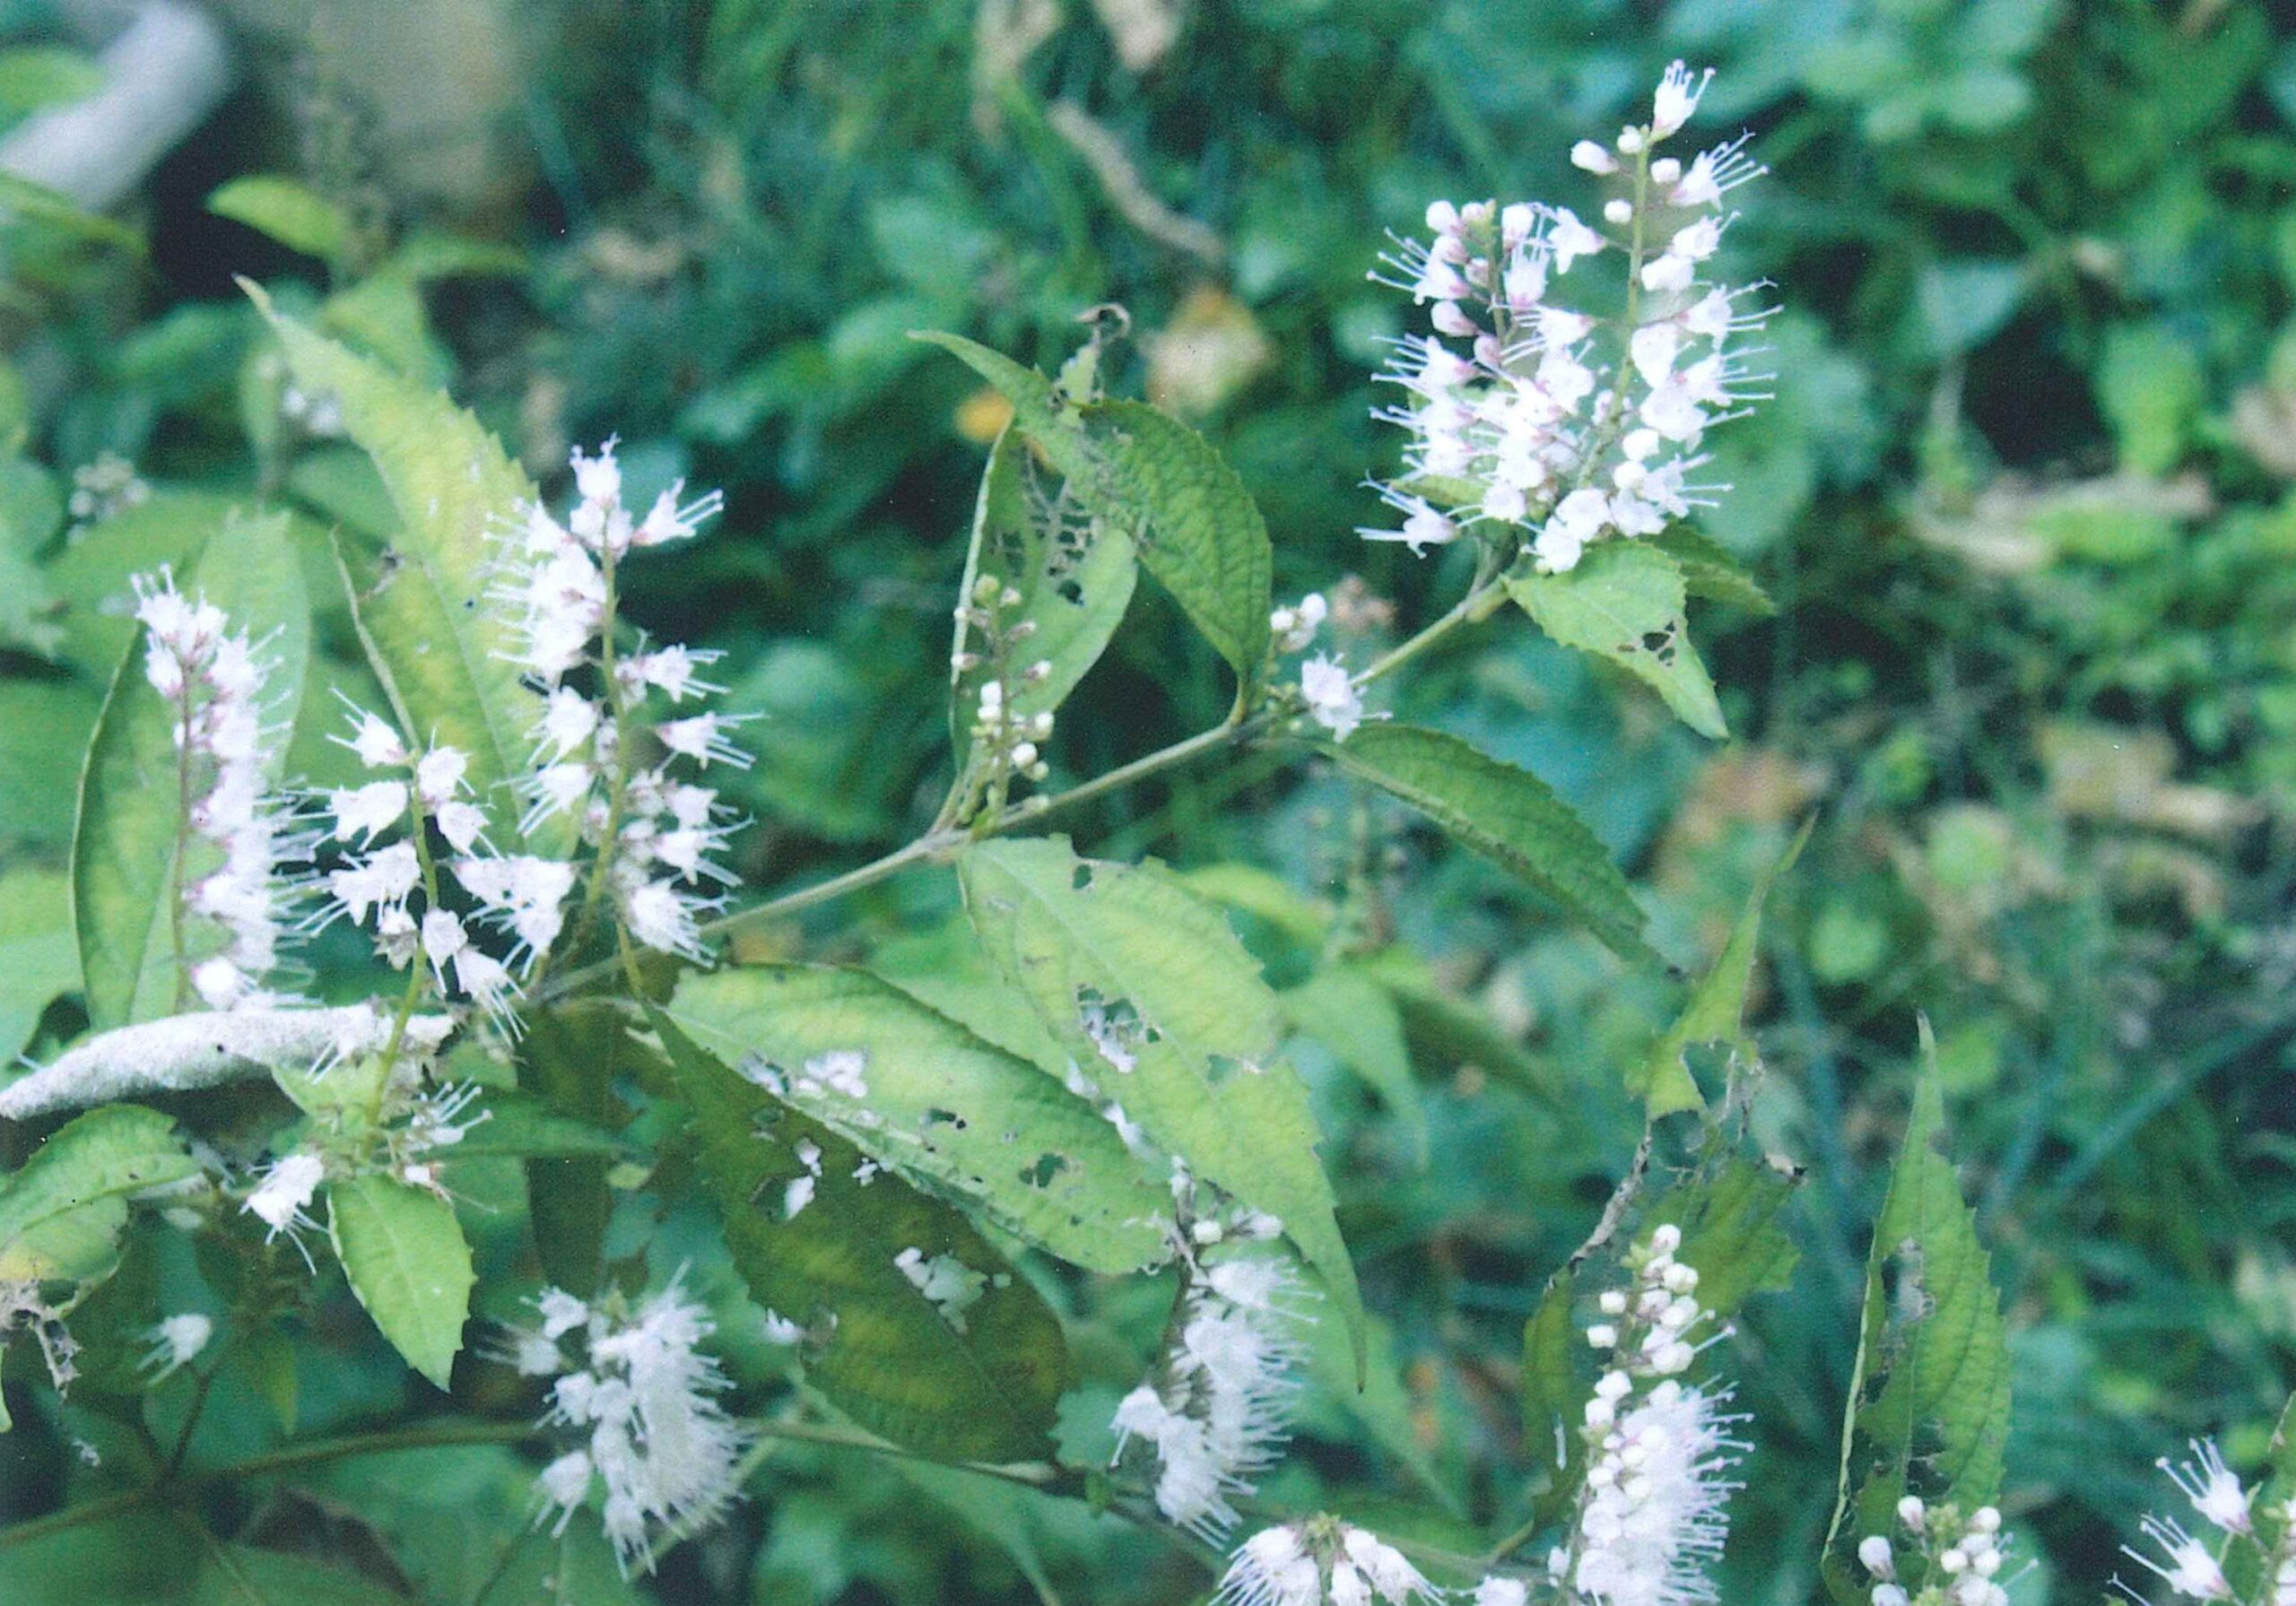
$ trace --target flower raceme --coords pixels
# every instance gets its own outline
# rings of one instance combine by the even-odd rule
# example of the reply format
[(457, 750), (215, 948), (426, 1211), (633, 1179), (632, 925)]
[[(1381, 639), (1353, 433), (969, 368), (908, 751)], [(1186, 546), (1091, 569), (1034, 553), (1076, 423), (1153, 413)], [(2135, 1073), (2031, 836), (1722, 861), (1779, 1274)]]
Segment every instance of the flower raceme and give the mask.
[[(1734, 288), (1712, 278), (1709, 265), (1734, 215), (1725, 210), (1728, 193), (1765, 171), (1744, 155), (1745, 135), (1683, 161), (1657, 152), (1693, 111), (1706, 82), (1676, 62), (1661, 82), (1648, 123), (1624, 128), (1613, 145), (1584, 140), (1571, 151), (1573, 164), (1618, 187), (1596, 223), (1546, 203), (1435, 202), (1425, 213), (1431, 239), (1401, 241), (1374, 276), (1428, 308), (1430, 332), (1403, 336), (1383, 377), (1404, 398), (1374, 415), (1409, 431), (1405, 475), (1378, 488), (1400, 525), (1359, 532), (1370, 540), (1404, 542), (1417, 553), (1469, 534), (1508, 546), (1526, 538), (1542, 571), (1569, 571), (1596, 540), (1652, 536), (1726, 487), (1699, 482), (1705, 431), (1763, 397), (1740, 339), (1763, 326), (1771, 309), (1748, 304), (1760, 287)], [(1619, 263), (1622, 311), (1599, 311), (1604, 297), (1568, 295), (1587, 278), (1581, 264)]]
[[(2198, 1602), (2239, 1602), (2239, 1606), (2296, 1606), (2296, 1497), (2277, 1502), (2271, 1509), (2231, 1471), (2213, 1441), (2193, 1441), (2193, 1460), (2173, 1465), (2165, 1456), (2158, 1463), (2213, 1537), (2208, 1540), (2190, 1532), (2178, 1517), (2155, 1514), (2144, 1517), (2140, 1529), (2152, 1546), (2150, 1551), (2125, 1546), (2121, 1552), (2156, 1576), (2175, 1596)], [(2236, 1587), (2227, 1564), (2238, 1549), (2262, 1564), (2242, 1571), (2242, 1577), (2255, 1580), (2249, 1588)], [(2117, 1576), (2112, 1584), (2137, 1606), (2150, 1606), (2145, 1596)]]
[(224, 612), (201, 596), (182, 595), (169, 569), (133, 578), (137, 619), (146, 629), (145, 678), (170, 708), (187, 855), (197, 842), (212, 862), (195, 880), (187, 864), (178, 865), (178, 897), (185, 923), (217, 933), (204, 954), (183, 952), (184, 982), (211, 1010), (266, 1005), (276, 1001), (263, 985), (277, 961), (283, 913), (294, 893), (278, 866), (307, 856), (308, 844), (291, 831), (287, 803), (266, 790), (265, 771), (275, 758), (283, 733), (266, 731), (264, 690), (271, 665), (244, 631), (234, 632)]
[[(626, 1575), (634, 1567), (651, 1571), (657, 1546), (712, 1524), (738, 1493), (737, 1466), (748, 1438), (718, 1399), (731, 1386), (716, 1360), (698, 1348), (714, 1329), (676, 1278), (632, 1309), (616, 1294), (588, 1303), (558, 1289), (546, 1289), (537, 1300), (538, 1325), (510, 1330), (502, 1357), (525, 1376), (552, 1377), (548, 1424), (571, 1429), (581, 1441), (545, 1466), (536, 1480), (542, 1514), (558, 1513), (553, 1532), (560, 1532), (596, 1488), (604, 1494), (600, 1522)], [(570, 1344), (582, 1350), (578, 1361), (565, 1353)]]

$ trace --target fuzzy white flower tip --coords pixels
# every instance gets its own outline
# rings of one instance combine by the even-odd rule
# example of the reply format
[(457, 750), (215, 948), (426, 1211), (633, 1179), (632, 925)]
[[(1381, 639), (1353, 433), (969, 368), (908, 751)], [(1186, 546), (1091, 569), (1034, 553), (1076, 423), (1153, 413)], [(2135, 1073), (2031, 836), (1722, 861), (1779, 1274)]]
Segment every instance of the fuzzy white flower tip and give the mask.
[(194, 1311), (165, 1317), (144, 1335), (149, 1347), (141, 1363), (141, 1369), (152, 1373), (152, 1382), (157, 1383), (195, 1359), (207, 1346), (213, 1332), (213, 1322), (207, 1315)]
[(1714, 74), (1710, 68), (1694, 76), (1682, 61), (1676, 60), (1666, 69), (1654, 97), (1651, 137), (1663, 140), (1681, 128), (1688, 120)]
[(2214, 1440), (2192, 1440), (2193, 1461), (2173, 1465), (2165, 1456), (2157, 1463), (2188, 1499), (2200, 1516), (2226, 1533), (2247, 1534), (2252, 1531), (2248, 1492), (2228, 1467)]
[(304, 1213), (326, 1172), (321, 1157), (307, 1150), (296, 1150), (272, 1164), (241, 1208), (257, 1215), (269, 1228), (268, 1237), (309, 1222)]
[(1364, 714), (1361, 695), (1343, 662), (1320, 654), (1300, 665), (1300, 693), (1310, 717), (1343, 742), (1361, 725)]

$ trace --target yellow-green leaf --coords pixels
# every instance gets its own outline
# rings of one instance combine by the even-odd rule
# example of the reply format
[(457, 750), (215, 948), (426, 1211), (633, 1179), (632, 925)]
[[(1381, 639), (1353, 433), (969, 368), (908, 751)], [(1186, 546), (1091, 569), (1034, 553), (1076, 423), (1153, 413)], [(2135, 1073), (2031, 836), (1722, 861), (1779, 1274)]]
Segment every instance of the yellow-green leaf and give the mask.
[(1321, 1277), (1362, 1359), (1361, 1312), (1352, 1266), (1335, 1223), (1331, 1189), (1315, 1153), (1317, 1128), (1298, 1074), (1275, 1055), (1282, 1024), (1278, 1003), (1221, 914), (1158, 864), (1127, 865), (1077, 858), (1065, 838), (981, 842), (959, 861), (967, 911), (994, 966), (1029, 996), (1057, 1041), (1154, 1142), (1231, 1195), (1276, 1218)]
[(352, 235), (349, 219), (340, 207), (298, 180), (279, 175), (250, 174), (230, 180), (210, 195), (206, 204), (210, 212), (248, 226), (295, 251), (330, 261), (341, 256)]
[(1684, 609), (1686, 588), (1683, 569), (1673, 557), (1646, 542), (1613, 539), (1588, 548), (1578, 566), (1565, 573), (1510, 577), (1508, 590), (1556, 642), (1612, 661), (1654, 689), (1683, 722), (1700, 734), (1718, 740), (1727, 733), (1710, 679), (1691, 639)]
[(413, 1367), (442, 1390), (448, 1386), (452, 1362), (460, 1347), (474, 1273), (470, 1250), (450, 1202), (438, 1195), (383, 1175), (368, 1175), (329, 1185), (329, 1233), (352, 1289), (382, 1333)]
[(692, 1041), (903, 1176), (978, 1205), (1002, 1228), (1078, 1265), (1115, 1274), (1143, 1270), (1166, 1260), (1170, 1202), (1165, 1177), (1148, 1175), (1106, 1118), (1037, 1066), (1002, 1051), (886, 982), (860, 971), (770, 965), (685, 976), (666, 1011)]

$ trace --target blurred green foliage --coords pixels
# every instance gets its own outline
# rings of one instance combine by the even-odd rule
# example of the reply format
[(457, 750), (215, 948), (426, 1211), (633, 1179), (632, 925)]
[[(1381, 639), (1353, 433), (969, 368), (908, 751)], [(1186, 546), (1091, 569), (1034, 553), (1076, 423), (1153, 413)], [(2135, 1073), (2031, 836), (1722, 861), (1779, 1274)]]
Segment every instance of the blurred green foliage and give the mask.
[[(1431, 197), (1589, 192), (1561, 158), (1681, 55), (1721, 69), (1698, 126), (1751, 126), (1771, 172), (1727, 237), (1735, 260), (1775, 282), (1777, 401), (1718, 441), (1711, 531), (1750, 561), (1781, 606), (1700, 619), (1735, 741), (1717, 751), (1527, 630), (1490, 631), (1430, 658), (1400, 711), (1547, 777), (1634, 871), (1671, 959), (1700, 970), (1756, 880), (1811, 810), (1815, 840), (1774, 898), (1754, 1017), (1770, 1076), (1755, 1111), (1761, 1141), (1809, 1176), (1788, 1216), (1805, 1253), (1795, 1298), (1758, 1298), (1740, 1321), (1741, 1399), (1756, 1444), (1726, 1593), (1742, 1606), (1807, 1598), (1834, 1473), (1867, 1220), (1908, 1100), (1915, 1011), (1934, 1021), (1966, 1183), (2007, 1295), (2016, 1393), (2010, 1513), (2038, 1562), (2019, 1602), (2089, 1597), (2188, 1432), (2222, 1431), (2236, 1466), (2259, 1456), (2296, 1354), (2296, 45), (2266, 7), (2217, 0), (579, 0), (506, 8), (526, 64), (514, 95), (461, 109), (498, 127), (500, 171), (448, 208), (359, 148), (362, 90), (352, 65), (272, 38), (307, 64), (234, 102), (118, 221), (0, 187), (0, 954), (59, 929), (70, 794), (42, 757), (85, 734), (123, 637), (99, 602), (236, 499), (283, 495), (330, 595), (328, 525), (370, 527), (377, 488), (348, 454), (290, 450), (281, 376), (230, 273), (471, 404), (546, 481), (570, 445), (619, 432), (633, 481), (722, 483), (729, 499), (711, 541), (671, 561), (633, 565), (642, 617), (723, 651), (734, 704), (764, 714), (743, 839), (753, 881), (800, 880), (899, 844), (928, 820), (948, 760), (942, 751), (944, 623), (984, 444), (1000, 419), (970, 374), (907, 337), (949, 327), (1050, 369), (1114, 299), (1135, 323), (1117, 385), (1190, 413), (1266, 512), (1281, 595), (1360, 576), (1361, 620), (1406, 629), (1448, 602), (1463, 577), (1442, 560), (1365, 544), (1363, 478), (1394, 466), (1370, 376), (1404, 317), (1367, 279), (1385, 229), (1409, 230)], [(1372, 1515), (1431, 1490), (1439, 1506), (1485, 1524), (1520, 1508), (1516, 1365), (1523, 1319), (1621, 1173), (1640, 1129), (1619, 1085), (1663, 1020), (1664, 979), (1627, 970), (1479, 863), (1352, 794), (1249, 766), (1112, 800), (1075, 820), (1081, 839), (1205, 869), (1281, 986), (1325, 978), (1297, 1055), (1328, 1133), (1324, 1156), (1378, 1316), (1380, 1386), (1364, 1397), (1320, 1385), (1300, 1454), (1272, 1493)], [(628, 1598), (758, 1601), (1174, 1599), (1198, 1585), (1184, 1558), (1084, 1508), (1014, 1497), (958, 1473), (893, 1477), (823, 1452), (778, 1453), (738, 1519)], [(430, 1451), (423, 1469), (350, 1463), (273, 1497), (248, 1532), (279, 1549), (363, 1534), (368, 1576), (440, 1599), (522, 1600), (442, 1541), (442, 1510), (516, 1506), (523, 1474), (499, 1447)], [(1161, 598), (1138, 609), (1065, 715), (1048, 758), (1074, 778), (1212, 723), (1225, 706), (1217, 663)], [(203, 1454), (389, 1419), (410, 1397), (401, 1373), (246, 1357)], [(929, 966), (947, 879), (912, 876), (812, 916), (778, 941)], [(1085, 1377), (1065, 1418), (1083, 1459), (1160, 1319), (1157, 1289), (1067, 1310)], [(84, 91), (42, 6), (0, 4), (0, 124)], [(0, 1508), (45, 1505), (97, 1412), (0, 1439)], [(1378, 990), (1334, 994), (1318, 956), (1337, 949), (1412, 968), (1400, 1020), (1416, 1085), (1397, 1084)], [(668, 1221), (693, 1248), (746, 1382), (771, 1375), (705, 1223)], [(97, 1541), (129, 1572), (177, 1542), (91, 1531), (81, 1548), (26, 1558), (74, 1577)], [(338, 608), (313, 672), (355, 690), (364, 676)], [(504, 1552), (501, 1578), (597, 1560)], [(1, 1020), (11, 1054), (69, 1024)], [(328, 749), (300, 732), (296, 763), (323, 777)], [(147, 1269), (222, 1287), (230, 1267)], [(657, 1207), (634, 1181), (620, 1231)], [(482, 1264), (515, 1254), (515, 1233), (480, 1245)]]

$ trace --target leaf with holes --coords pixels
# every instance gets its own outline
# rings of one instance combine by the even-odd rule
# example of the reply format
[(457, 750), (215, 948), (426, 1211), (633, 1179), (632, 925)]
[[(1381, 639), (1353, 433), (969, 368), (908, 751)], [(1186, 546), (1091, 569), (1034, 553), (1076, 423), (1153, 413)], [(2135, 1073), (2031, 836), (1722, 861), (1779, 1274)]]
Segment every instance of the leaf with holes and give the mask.
[[(298, 385), (337, 400), (347, 434), (373, 459), (400, 524), (379, 556), (349, 542), (336, 550), (362, 643), (402, 727), (416, 742), (452, 744), (470, 756), (468, 779), (500, 844), (517, 840), (509, 784), (525, 768), (539, 700), (520, 684), (509, 619), (483, 600), (494, 566), (497, 536), (535, 497), (535, 488), (490, 433), (445, 395), (398, 376), (274, 310), (259, 288), (243, 283), (275, 332)], [(545, 828), (535, 851), (552, 855), (569, 840), (571, 822), (561, 820)]]
[[(152, 688), (144, 673), (145, 633), (139, 628), (128, 641), (92, 737), (83, 772), (73, 851), (73, 908), (91, 1024), (101, 1029), (168, 1014), (192, 1003), (189, 970), (213, 949), (188, 949), (180, 966), (174, 949), (178, 893), (222, 865), (222, 847), (181, 829), (186, 790), (213, 782), (178, 753), (172, 736), (178, 711)], [(288, 535), (288, 518), (283, 515), (226, 518), (210, 537), (180, 587), (223, 609), (234, 631), (245, 631), (265, 666), (262, 708), (265, 725), (292, 724), (310, 656), (309, 603)], [(282, 751), (274, 751), (265, 767), (266, 781), (276, 781)], [(187, 936), (205, 935), (219, 948), (222, 936), (196, 928)]]
[(1077, 858), (1065, 838), (982, 842), (968, 849), (958, 864), (967, 911), (994, 965), (1029, 996), (1057, 1041), (1152, 1141), (1239, 1202), (1274, 1216), (1321, 1278), (1350, 1331), (1359, 1367), (1362, 1365), (1361, 1313), (1353, 1270), (1334, 1219), (1332, 1193), (1315, 1152), (1317, 1132), (1304, 1088), (1292, 1068), (1274, 1057), (1282, 1025), (1279, 1003), (1221, 914), (1157, 864), (1130, 866)]
[(131, 1196), (197, 1176), (201, 1168), (175, 1133), (173, 1121), (159, 1112), (134, 1105), (113, 1105), (79, 1116), (52, 1134), (14, 1174), (0, 1178), (0, 1281), (88, 1280), (109, 1272)]
[(996, 386), (1014, 406), (1013, 424), (1042, 450), (1084, 511), (1128, 534), (1141, 562), (1170, 591), (1196, 626), (1247, 683), (1259, 673), (1267, 647), (1273, 559), (1264, 520), (1235, 473), (1199, 434), (1143, 403), (1072, 400), (1043, 376), (977, 343), (948, 334), (923, 333), (918, 336), (951, 351)]
[(1703, 1307), (1726, 1322), (1752, 1293), (1787, 1289), (1799, 1254), (1796, 1244), (1779, 1222), (1801, 1180), (1800, 1173), (1743, 1154), (1728, 1154), (1717, 1165), (1684, 1178), (1650, 1208), (1648, 1220), (1675, 1224), (1683, 1236), (1676, 1258), (1699, 1272), (1698, 1298)]
[(1684, 610), (1686, 589), (1683, 569), (1673, 557), (1641, 541), (1613, 540), (1589, 547), (1578, 565), (1565, 574), (1517, 576), (1507, 582), (1509, 592), (1550, 637), (1565, 646), (1610, 660), (1656, 690), (1683, 721), (1701, 734), (1720, 740), (1727, 732), (1710, 679), (1690, 638)]
[(1703, 1109), (1705, 1101), (1687, 1062), (1691, 1047), (1722, 1045), (1735, 1063), (1760, 1064), (1759, 1047), (1743, 1024), (1758, 948), (1761, 919), (1771, 886), (1798, 858), (1815, 824), (1814, 815), (1805, 821), (1783, 855), (1759, 878), (1721, 954), (1694, 988), (1680, 1017), (1638, 1063), (1629, 1065), (1624, 1081), (1629, 1094), (1644, 1099), (1652, 1120), (1680, 1111)]
[(2010, 1369), (2000, 1297), (1991, 1282), (1989, 1263), (1944, 1142), (1944, 1110), (1934, 1043), (1926, 1019), (1921, 1023), (1921, 1062), (1908, 1131), (1874, 1232), (1866, 1275), (1859, 1349), (1851, 1378), (1838, 1496), (1822, 1570), (1841, 1606), (1862, 1606), (1870, 1587), (1854, 1553), (1862, 1536), (1889, 1531), (1897, 1502), (1909, 1492), (1933, 1503), (1951, 1499), (1965, 1511), (1992, 1501), (2000, 1482), (2010, 1406)]
[(388, 1176), (370, 1174), (329, 1185), (329, 1235), (353, 1291), (384, 1335), (415, 1370), (442, 1390), (448, 1387), (452, 1361), (459, 1350), (474, 1276), (471, 1253), (450, 1202)]
[(1656, 957), (1641, 940), (1644, 917), (1622, 874), (1591, 829), (1534, 774), (1483, 754), (1455, 735), (1405, 725), (1376, 721), (1327, 751), (1344, 769), (1374, 784), (1428, 816), (1466, 846), (1513, 872), (1585, 923), (1599, 939), (1625, 959), (1655, 962)]
[(861, 1176), (861, 1151), (825, 1126), (790, 1108), (694, 1044), (664, 1012), (649, 1007), (649, 1018), (669, 1056), (700, 1141), (701, 1173), (720, 1208), (734, 1262), (756, 1302), (804, 1325), (807, 1381), (866, 1428), (934, 1458), (1007, 1462), (1048, 1456), (1056, 1404), (1070, 1378), (1061, 1325), (1040, 1297), (961, 1215), (890, 1175)]
[[(1006, 633), (1025, 623), (1025, 638), (1004, 647), (985, 638), (961, 616), (956, 626), (952, 664), (970, 654), (980, 661), (970, 669), (952, 670), (951, 716), (952, 741), (961, 762), (983, 682), (998, 676), (1000, 651), (1010, 655), (1002, 673), (1005, 708), (1016, 721), (1056, 710), (1100, 656), (1124, 615), (1135, 585), (1136, 565), (1130, 538), (1120, 525), (1091, 515), (1074, 490), (1057, 475), (1038, 468), (1019, 433), (1008, 428), (993, 447), (981, 482), (961, 595), (970, 600), (981, 579), (994, 580), (1021, 599), (997, 612), (998, 627)], [(1048, 666), (1043, 678), (1031, 681), (1025, 673), (1039, 662)]]
[(975, 1204), (1009, 1232), (1081, 1266), (1114, 1274), (1143, 1270), (1165, 1261), (1170, 1201), (1163, 1178), (1150, 1176), (1098, 1111), (1031, 1063), (1004, 1052), (887, 983), (861, 971), (770, 965), (684, 977), (665, 1011), (692, 1041), (857, 1146), (872, 1159), (926, 1186)]

